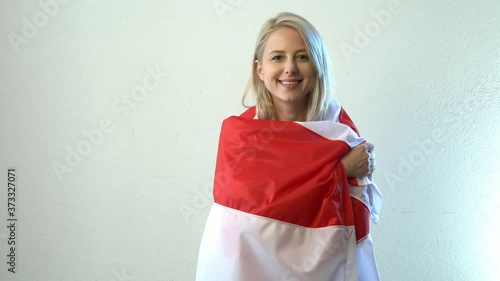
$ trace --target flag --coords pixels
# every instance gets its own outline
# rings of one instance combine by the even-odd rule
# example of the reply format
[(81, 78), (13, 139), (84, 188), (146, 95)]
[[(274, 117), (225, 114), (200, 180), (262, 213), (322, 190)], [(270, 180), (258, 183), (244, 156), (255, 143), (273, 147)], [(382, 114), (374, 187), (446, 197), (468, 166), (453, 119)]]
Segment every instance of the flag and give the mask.
[(347, 178), (344, 168), (340, 159), (354, 147), (365, 141), (359, 134), (353, 122), (339, 104), (332, 100), (328, 109), (326, 121), (304, 122), (294, 122), (255, 119), (255, 107), (249, 109), (240, 116), (233, 116), (224, 120), (220, 135), (214, 183), (214, 202), (209, 213), (200, 247), (196, 277), (196, 281), (275, 281), (279, 280), (344, 281), (374, 281), (379, 280), (369, 229), (370, 218), (377, 223), (382, 197), (370, 175), (362, 178)]

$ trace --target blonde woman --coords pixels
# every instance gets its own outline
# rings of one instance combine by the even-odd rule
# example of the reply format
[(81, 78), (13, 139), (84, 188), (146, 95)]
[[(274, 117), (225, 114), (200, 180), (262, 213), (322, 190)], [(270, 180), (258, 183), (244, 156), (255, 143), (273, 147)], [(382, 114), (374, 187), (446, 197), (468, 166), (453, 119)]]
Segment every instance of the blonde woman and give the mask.
[(253, 93), (256, 104), (241, 115), (227, 118), (222, 124), (214, 183), (214, 203), (210, 211), (199, 252), (197, 275), (197, 281), (216, 280), (313, 280), (379, 280), (369, 229), (369, 218), (377, 222), (382, 197), (370, 177), (375, 169), (373, 145), (361, 138), (354, 124), (340, 105), (332, 99), (333, 85), (333, 73), (327, 50), (317, 30), (306, 19), (291, 13), (282, 13), (264, 23), (258, 38), (253, 59), (253, 69), (243, 100), (248, 93)]

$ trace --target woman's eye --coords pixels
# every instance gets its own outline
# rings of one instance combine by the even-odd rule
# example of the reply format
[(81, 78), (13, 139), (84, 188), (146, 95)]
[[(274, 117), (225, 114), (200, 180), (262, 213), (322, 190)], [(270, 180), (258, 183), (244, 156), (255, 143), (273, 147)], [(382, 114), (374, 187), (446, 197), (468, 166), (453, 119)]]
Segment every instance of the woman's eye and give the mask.
[(308, 56), (306, 55), (299, 55), (297, 58), (300, 60), (308, 60)]
[(282, 58), (282, 56), (278, 55), (279, 56), (275, 56), (271, 59), (274, 60), (281, 60)]

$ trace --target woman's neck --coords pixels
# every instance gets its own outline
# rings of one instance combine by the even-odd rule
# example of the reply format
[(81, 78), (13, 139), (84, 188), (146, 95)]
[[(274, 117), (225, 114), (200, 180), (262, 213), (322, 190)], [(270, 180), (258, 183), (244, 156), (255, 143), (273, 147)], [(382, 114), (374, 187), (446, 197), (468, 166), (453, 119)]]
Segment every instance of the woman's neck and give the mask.
[(304, 99), (303, 102), (297, 104), (293, 103), (283, 103), (279, 104), (279, 107), (276, 103), (275, 106), (277, 116), (277, 119), (281, 121), (299, 121), (303, 122), (306, 121), (306, 111), (307, 113), (306, 106), (306, 99)]

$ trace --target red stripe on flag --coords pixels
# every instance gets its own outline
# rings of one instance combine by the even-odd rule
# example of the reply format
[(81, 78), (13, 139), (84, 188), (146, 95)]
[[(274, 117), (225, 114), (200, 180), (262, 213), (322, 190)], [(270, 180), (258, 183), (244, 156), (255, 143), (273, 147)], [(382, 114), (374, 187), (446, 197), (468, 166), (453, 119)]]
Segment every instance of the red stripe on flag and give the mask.
[(339, 116), (339, 123), (344, 124), (348, 126), (359, 136), (360, 136), (359, 132), (353, 121), (351, 119), (347, 113), (343, 108), (341, 108)]
[(353, 211), (355, 223), (355, 226), (356, 240), (359, 241), (364, 238), (369, 234), (369, 229), (370, 211), (366, 205), (362, 202), (356, 198), (352, 197), (351, 198)]
[(215, 177), (214, 198), (216, 203), (245, 212), (307, 227), (315, 228), (336, 225), (354, 225), (354, 221), (349, 190), (344, 168), (338, 160), (351, 149), (344, 141), (327, 139), (294, 122), (280, 122), (269, 120), (246, 120), (252, 113), (243, 115), (247, 118), (231, 117), (224, 121), (220, 138)]

